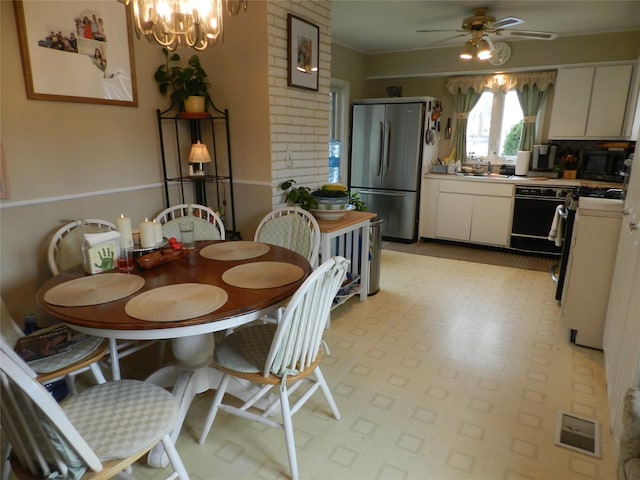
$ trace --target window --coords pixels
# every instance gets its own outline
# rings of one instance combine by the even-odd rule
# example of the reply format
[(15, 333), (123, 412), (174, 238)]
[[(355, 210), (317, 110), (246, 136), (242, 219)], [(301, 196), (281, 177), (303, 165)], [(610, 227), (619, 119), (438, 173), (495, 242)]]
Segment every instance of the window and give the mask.
[(348, 136), (347, 132), (348, 118), (349, 86), (348, 82), (334, 79), (331, 79), (329, 98), (329, 141), (328, 152), (329, 172), (328, 183), (346, 182), (347, 176), (346, 171), (347, 165), (346, 165), (348, 142)]
[[(523, 115), (515, 89), (505, 93), (492, 93), (488, 91), (483, 92), (478, 102), (469, 114), (467, 125), (467, 158), (487, 158), (493, 153), (509, 162), (515, 162), (519, 143), (522, 125)], [(515, 141), (515, 151), (513, 146)]]

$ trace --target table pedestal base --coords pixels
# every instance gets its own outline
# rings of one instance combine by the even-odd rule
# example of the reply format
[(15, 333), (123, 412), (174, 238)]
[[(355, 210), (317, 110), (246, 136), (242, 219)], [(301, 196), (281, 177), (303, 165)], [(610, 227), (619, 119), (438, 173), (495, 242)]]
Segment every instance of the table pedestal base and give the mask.
[[(173, 352), (180, 363), (162, 368), (148, 377), (146, 381), (165, 388), (173, 388), (172, 393), (179, 401), (179, 418), (174, 429), (171, 434), (171, 439), (175, 443), (180, 432), (187, 413), (195, 396), (208, 390), (217, 389), (223, 374), (218, 370), (209, 366), (213, 355), (214, 345), (213, 334), (204, 334), (195, 336), (179, 338), (172, 340)], [(244, 400), (248, 399), (255, 391), (256, 387), (248, 382), (236, 379), (229, 386), (227, 393)], [(155, 468), (164, 468), (170, 463), (160, 442), (148, 454), (148, 465)]]

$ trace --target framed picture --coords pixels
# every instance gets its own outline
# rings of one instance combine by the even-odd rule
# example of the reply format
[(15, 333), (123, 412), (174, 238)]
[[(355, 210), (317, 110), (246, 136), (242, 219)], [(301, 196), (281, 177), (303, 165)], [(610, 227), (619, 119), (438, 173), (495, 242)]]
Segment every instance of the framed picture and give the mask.
[(138, 102), (129, 9), (122, 4), (113, 0), (95, 1), (24, 1), (15, 0), (14, 3), (23, 68), (28, 98), (32, 99), (131, 106), (137, 106)]
[(313, 24), (291, 14), (288, 14), (288, 84), (289, 86), (318, 91), (319, 39), (319, 27)]

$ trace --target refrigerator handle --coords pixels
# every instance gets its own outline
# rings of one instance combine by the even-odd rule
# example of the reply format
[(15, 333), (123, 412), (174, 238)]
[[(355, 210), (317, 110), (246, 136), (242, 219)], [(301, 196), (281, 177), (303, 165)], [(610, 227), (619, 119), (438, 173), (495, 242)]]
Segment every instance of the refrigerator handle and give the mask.
[(390, 122), (387, 122), (385, 132), (385, 143), (384, 141), (385, 147), (384, 162), (383, 173), (382, 171), (383, 176), (388, 176), (389, 163), (390, 141)]
[(379, 122), (379, 148), (378, 167), (377, 176), (381, 176), (383, 172), (383, 166), (384, 144), (384, 126), (383, 122)]
[(402, 192), (377, 191), (364, 190), (358, 190), (357, 192), (358, 194), (379, 196), (398, 197), (406, 197), (407, 195), (406, 193)]

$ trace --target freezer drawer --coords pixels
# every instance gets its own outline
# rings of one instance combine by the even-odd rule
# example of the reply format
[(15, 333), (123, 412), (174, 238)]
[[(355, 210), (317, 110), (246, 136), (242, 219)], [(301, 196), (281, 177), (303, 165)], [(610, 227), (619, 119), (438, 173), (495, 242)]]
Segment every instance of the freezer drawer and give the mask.
[(417, 239), (417, 192), (367, 189), (361, 189), (355, 188), (351, 191), (358, 193), (367, 206), (367, 211), (376, 213), (378, 219), (383, 219), (381, 232), (383, 239), (399, 240), (401, 241), (412, 242)]

